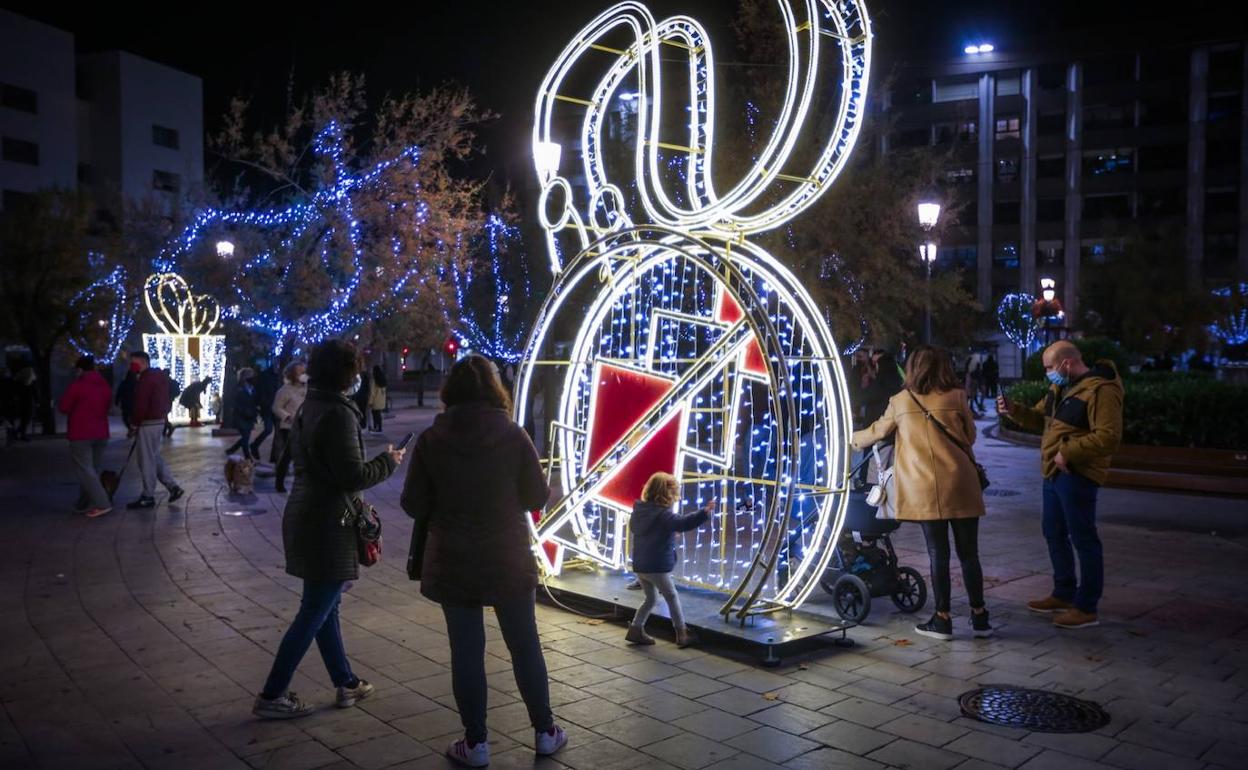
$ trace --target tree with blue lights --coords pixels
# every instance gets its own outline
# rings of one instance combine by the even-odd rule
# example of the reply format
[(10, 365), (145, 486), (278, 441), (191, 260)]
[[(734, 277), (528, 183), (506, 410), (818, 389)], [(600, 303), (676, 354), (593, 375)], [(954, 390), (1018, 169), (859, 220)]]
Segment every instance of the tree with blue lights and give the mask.
[[(357, 334), (371, 344), (381, 333), (406, 335), (390, 343), (433, 341), (446, 329), (440, 309), (453, 301), (453, 290), (438, 278), (449, 267), (469, 259), (464, 247), (484, 226), (480, 183), (455, 176), (450, 167), (473, 153), (476, 125), (492, 116), (477, 107), (466, 90), (446, 86), (425, 93), (386, 97), (370, 109), (363, 76), (342, 74), (291, 107), (276, 125), (261, 127), (250, 102), (240, 98), (232, 103), (223, 128), (209, 143), (232, 177), (228, 205), (202, 210), (161, 255), (156, 266), (199, 275), (199, 285), (215, 285), (226, 318), (256, 335), (257, 346), (285, 356), (328, 337)], [(233, 255), (220, 256), (217, 244), (229, 241)]]

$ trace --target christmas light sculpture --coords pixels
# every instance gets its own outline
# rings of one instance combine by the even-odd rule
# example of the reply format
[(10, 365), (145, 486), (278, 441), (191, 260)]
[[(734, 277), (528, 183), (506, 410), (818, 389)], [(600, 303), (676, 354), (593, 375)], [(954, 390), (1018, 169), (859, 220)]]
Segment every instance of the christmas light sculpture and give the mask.
[[(93, 355), (102, 365), (117, 360), (133, 325), (137, 302), (127, 287), (127, 271), (118, 264), (108, 275), (93, 282), (75, 296), (70, 307), (81, 308), (79, 319), (80, 331), (85, 331), (93, 324), (104, 329), (106, 334), (103, 355), (98, 354), (90, 344), (76, 334), (69, 336), (70, 343), (80, 355)], [(105, 318), (95, 318), (94, 313), (110, 294), (111, 299)], [(92, 253), (89, 258), (93, 266), (102, 266), (101, 254)]]
[(1022, 351), (1029, 351), (1037, 342), (1040, 322), (1032, 312), (1038, 299), (1029, 293), (1011, 293), (1005, 295), (998, 304), (996, 311), (998, 325), (1009, 340)]
[(1248, 343), (1248, 282), (1216, 289), (1211, 292), (1217, 299), (1222, 316), (1209, 327), (1211, 333), (1226, 345), (1240, 345)]
[[(213, 333), (219, 325), (221, 310), (216, 300), (205, 294), (194, 294), (185, 280), (177, 273), (166, 272), (150, 275), (144, 284), (144, 302), (151, 317), (160, 329), (160, 333), (142, 335), (144, 348), (151, 358), (151, 366), (164, 369), (183, 389), (210, 376), (212, 380), (202, 395), (201, 421), (210, 422), (219, 420), (224, 382), (226, 351), (224, 335)], [(175, 399), (168, 418), (175, 426), (191, 422), (191, 414)]]
[[(780, 227), (815, 202), (841, 172), (858, 135), (867, 88), (872, 36), (865, 8), (857, 0), (779, 0), (778, 5), (788, 53), (787, 76), (774, 132), (736, 185), (723, 193), (714, 184), (715, 90), (713, 49), (702, 25), (685, 15), (657, 21), (641, 2), (620, 2), (590, 22), (562, 52), (540, 86), (532, 140), (535, 168), (542, 186), (538, 212), (556, 279), (537, 320), (517, 383), (517, 419), (523, 424), (542, 393), (558, 394), (551, 424), (549, 467), (562, 496), (534, 523), (535, 551), (548, 571), (558, 573), (567, 554), (617, 569), (627, 566), (627, 514), (651, 472), (672, 472), (681, 483), (683, 508), (719, 498), (721, 511), (706, 527), (683, 536), (675, 577), (685, 583), (730, 593), (720, 612), (740, 618), (799, 606), (819, 583), (839, 536), (845, 503), (849, 414), (844, 377), (830, 329), (810, 296), (792, 273), (747, 237)], [(637, 128), (632, 173), (641, 210), (628, 210), (628, 199), (608, 173), (604, 124), (619, 98), (634, 102)], [(665, 65), (673, 55), (688, 63), (674, 87), (688, 91), (677, 120), (665, 113), (660, 51)], [(798, 147), (809, 122), (822, 128), (812, 147)], [(673, 159), (683, 167), (678, 190), (669, 190)], [(842, 71), (839, 83), (824, 83), (828, 63)], [(558, 127), (579, 127), (574, 138), (556, 137)], [(588, 94), (569, 90), (584, 82), (597, 83)], [(679, 138), (663, 134), (674, 122), (681, 125)]]

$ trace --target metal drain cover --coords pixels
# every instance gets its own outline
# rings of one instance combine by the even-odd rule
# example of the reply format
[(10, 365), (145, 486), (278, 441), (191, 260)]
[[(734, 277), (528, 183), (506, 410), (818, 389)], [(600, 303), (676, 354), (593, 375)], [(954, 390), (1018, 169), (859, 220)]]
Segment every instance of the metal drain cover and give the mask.
[(968, 717), (988, 723), (1042, 732), (1066, 733), (1089, 732), (1099, 729), (1110, 722), (1110, 715), (1096, 703), (1053, 692), (1005, 685), (987, 685), (982, 688), (970, 691), (958, 697), (962, 713)]

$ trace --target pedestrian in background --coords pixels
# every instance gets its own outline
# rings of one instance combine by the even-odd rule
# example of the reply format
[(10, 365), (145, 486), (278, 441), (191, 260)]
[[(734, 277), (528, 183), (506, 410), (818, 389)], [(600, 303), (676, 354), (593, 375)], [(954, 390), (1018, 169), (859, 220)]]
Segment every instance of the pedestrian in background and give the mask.
[(131, 353), (131, 370), (136, 376), (133, 405), (131, 434), (136, 436), (140, 470), (142, 475), (142, 491), (140, 497), (127, 505), (127, 509), (142, 509), (154, 507), (156, 503), (154, 497), (156, 482), (160, 483), (168, 489), (168, 502), (172, 503), (179, 499), (184, 493), (166, 466), (161, 453), (161, 440), (166, 420), (171, 407), (168, 377), (164, 371), (150, 366), (150, 356), (144, 351), (138, 350)]
[[(255, 383), (257, 414), (263, 425), (262, 431), (251, 443), (251, 456), (258, 462), (260, 455), (260, 449), (263, 442), (274, 430), (276, 419), (272, 411), (276, 395), (282, 384), (282, 375), (278, 372), (276, 360), (257, 375)], [(270, 446), (270, 464), (276, 463), (276, 439)]]
[(368, 405), (371, 411), (373, 426), (373, 432), (382, 432), (382, 413), (386, 408), (388, 384), (386, 374), (380, 365), (375, 365), (372, 370), (369, 399)]
[(273, 411), (278, 426), (274, 444), (278, 449), (278, 459), (276, 467), (275, 488), (280, 493), (286, 493), (285, 480), (291, 461), (291, 453), (289, 440), (294, 419), (306, 397), (308, 376), (302, 362), (292, 362), (286, 367), (285, 374), (286, 381), (275, 397)]
[(94, 357), (87, 355), (79, 358), (75, 365), (75, 377), (58, 401), (58, 410), (68, 418), (67, 433), (71, 455), (80, 488), (76, 511), (94, 519), (113, 510), (108, 495), (100, 481), (100, 468), (110, 433), (108, 418), (112, 395), (110, 387), (96, 368)]
[(241, 437), (224, 452), (228, 456), (241, 449), (245, 458), (258, 461), (258, 454), (250, 440), (258, 415), (258, 404), (255, 386), (255, 372), (249, 367), (244, 367), (238, 372), (232, 407), (233, 411), (232, 424)]

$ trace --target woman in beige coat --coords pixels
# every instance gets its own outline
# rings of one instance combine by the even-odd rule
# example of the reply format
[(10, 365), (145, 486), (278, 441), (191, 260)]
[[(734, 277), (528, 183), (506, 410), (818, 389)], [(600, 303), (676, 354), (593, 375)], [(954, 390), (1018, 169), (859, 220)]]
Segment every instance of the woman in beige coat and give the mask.
[[(945, 640), (952, 639), (949, 530), (953, 530), (953, 537), (972, 611), (972, 626), (975, 637), (986, 637), (992, 634), (983, 594), (983, 577), (978, 555), (978, 521), (985, 511), (977, 470), (969, 453), (977, 432), (966, 396), (955, 374), (950, 356), (946, 351), (924, 346), (911, 353), (906, 362), (905, 389), (891, 397), (884, 415), (868, 427), (853, 434), (852, 445), (859, 450), (891, 436), (895, 438), (894, 499), (898, 520), (920, 522), (927, 542), (936, 612), (928, 622), (915, 626), (918, 634)], [(938, 420), (961, 447), (932, 422)]]

